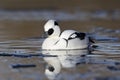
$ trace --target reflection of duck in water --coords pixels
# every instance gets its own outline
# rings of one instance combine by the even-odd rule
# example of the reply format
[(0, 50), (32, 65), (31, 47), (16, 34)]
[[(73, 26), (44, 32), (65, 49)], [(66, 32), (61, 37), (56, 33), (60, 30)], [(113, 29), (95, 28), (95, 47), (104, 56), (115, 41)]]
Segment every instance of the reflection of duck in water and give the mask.
[(54, 80), (56, 77), (57, 79), (57, 77), (61, 70), (61, 65), (59, 60), (58, 57), (45, 57), (44, 59), (47, 63), (47, 65), (45, 71), (45, 75), (49, 78), (47, 79)]
[(71, 68), (76, 66), (80, 63), (84, 61), (85, 58), (84, 57), (80, 57), (87, 54), (88, 54), (88, 50), (68, 50), (64, 51), (43, 51), (43, 54), (46, 55), (55, 55), (58, 57), (44, 57), (44, 59), (47, 63), (47, 66), (45, 72), (46, 76), (51, 80), (53, 80), (57, 78), (58, 77), (61, 70), (61, 68)]
[(88, 48), (91, 43), (93, 42), (91, 38), (85, 33), (81, 32), (78, 32), (74, 30), (66, 30), (61, 33), (60, 27), (59, 27), (58, 23), (54, 20), (49, 20), (46, 24), (45, 23), (44, 30), (47, 34), (48, 36), (49, 37), (45, 39), (42, 45), (42, 49), (53, 50), (60, 49), (58, 50), (63, 49), (61, 50), (66, 49), (83, 49)]

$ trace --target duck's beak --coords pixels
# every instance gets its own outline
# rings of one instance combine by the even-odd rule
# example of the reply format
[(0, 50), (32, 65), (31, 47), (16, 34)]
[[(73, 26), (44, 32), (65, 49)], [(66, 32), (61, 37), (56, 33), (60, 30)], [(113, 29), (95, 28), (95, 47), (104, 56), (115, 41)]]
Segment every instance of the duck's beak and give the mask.
[(43, 38), (47, 38), (48, 37), (48, 33), (46, 32), (44, 32), (42, 36)]

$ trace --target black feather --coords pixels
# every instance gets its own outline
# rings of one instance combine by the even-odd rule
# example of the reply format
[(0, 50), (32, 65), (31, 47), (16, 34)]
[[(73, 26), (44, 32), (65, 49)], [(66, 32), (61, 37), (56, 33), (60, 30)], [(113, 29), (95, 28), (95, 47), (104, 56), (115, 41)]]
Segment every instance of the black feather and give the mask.
[(80, 40), (81, 40), (85, 39), (86, 35), (85, 33), (76, 33), (78, 32), (75, 33)]
[(58, 24), (55, 20), (54, 25), (58, 25)]

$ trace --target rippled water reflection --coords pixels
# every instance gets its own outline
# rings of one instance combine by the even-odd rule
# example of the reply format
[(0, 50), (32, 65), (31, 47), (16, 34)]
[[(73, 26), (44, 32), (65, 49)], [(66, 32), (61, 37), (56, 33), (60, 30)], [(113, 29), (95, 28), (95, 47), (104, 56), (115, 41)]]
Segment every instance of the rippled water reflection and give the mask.
[[(96, 46), (90, 51), (88, 50), (78, 50), (58, 51), (42, 51), (41, 49), (41, 45), (44, 39), (45, 38), (29, 38), (18, 40), (9, 40), (1, 41), (0, 44), (0, 79), (3, 80), (44, 80), (48, 79), (67, 80), (114, 80), (118, 80), (120, 79), (119, 74), (120, 76), (120, 42), (119, 37), (120, 31), (118, 30), (113, 30), (101, 28), (94, 28), (94, 29), (89, 32), (91, 32), (90, 34), (96, 41), (96, 43), (92, 45)], [(53, 72), (49, 72), (48, 70), (52, 71)]]

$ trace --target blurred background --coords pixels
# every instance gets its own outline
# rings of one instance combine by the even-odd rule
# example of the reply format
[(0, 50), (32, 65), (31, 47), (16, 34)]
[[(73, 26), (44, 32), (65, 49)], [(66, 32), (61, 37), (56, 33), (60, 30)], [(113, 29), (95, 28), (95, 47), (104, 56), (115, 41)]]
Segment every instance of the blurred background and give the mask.
[(45, 23), (48, 19), (54, 19), (58, 21), (60, 26), (61, 26), (62, 30), (67, 29), (73, 29), (86, 32), (91, 30), (96, 27), (102, 27), (110, 29), (120, 29), (120, 1), (118, 0), (68, 0), (70, 1), (64, 0), (0, 0), (0, 39), (1, 41), (11, 39), (20, 39), (32, 37), (38, 37), (42, 35), (43, 31), (43, 27)]

